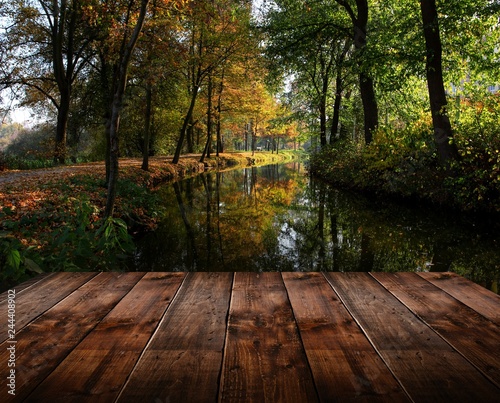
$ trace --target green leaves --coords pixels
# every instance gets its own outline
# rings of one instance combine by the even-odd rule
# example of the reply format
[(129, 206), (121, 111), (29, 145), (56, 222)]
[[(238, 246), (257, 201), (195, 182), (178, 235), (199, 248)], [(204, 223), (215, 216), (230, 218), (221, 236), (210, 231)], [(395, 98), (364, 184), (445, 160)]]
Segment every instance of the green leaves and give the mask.
[(6, 253), (6, 261), (7, 267), (13, 269), (14, 271), (18, 271), (20, 266), (21, 260), (21, 256), (18, 250), (9, 248), (7, 248)]
[(131, 236), (128, 232), (127, 224), (121, 219), (110, 217), (96, 222), (93, 217), (96, 212), (95, 207), (87, 200), (73, 200), (76, 214), (73, 218), (65, 217), (65, 223), (53, 237), (53, 244), (52, 254), (44, 259), (45, 265), (54, 270), (114, 270), (126, 267), (126, 260), (134, 250), (134, 244)]
[(4, 231), (0, 231), (0, 266), (2, 269), (0, 272), (0, 283), (4, 283), (19, 282), (28, 278), (31, 273), (41, 273), (42, 271), (36, 262), (25, 256), (31, 253), (31, 249), (25, 249), (21, 242), (10, 232)]
[(96, 233), (97, 243), (97, 249), (100, 254), (109, 258), (109, 254), (112, 253), (118, 258), (124, 258), (134, 250), (134, 245), (128, 231), (126, 223), (121, 219), (110, 217), (103, 221)]
[(453, 166), (453, 176), (436, 166), (436, 154), (429, 118), (424, 116), (412, 122), (406, 122), (404, 128), (394, 129), (387, 127), (380, 128), (374, 136), (374, 141), (367, 147), (360, 150), (342, 143), (311, 158), (311, 168), (317, 174), (342, 185), (380, 193), (420, 199), (426, 199), (435, 203), (452, 206), (464, 211), (500, 212), (500, 138), (498, 134), (498, 123), (500, 119), (500, 101), (498, 96), (478, 91), (472, 91), (453, 106), (450, 115), (456, 116), (454, 141), (457, 145), (462, 159)]

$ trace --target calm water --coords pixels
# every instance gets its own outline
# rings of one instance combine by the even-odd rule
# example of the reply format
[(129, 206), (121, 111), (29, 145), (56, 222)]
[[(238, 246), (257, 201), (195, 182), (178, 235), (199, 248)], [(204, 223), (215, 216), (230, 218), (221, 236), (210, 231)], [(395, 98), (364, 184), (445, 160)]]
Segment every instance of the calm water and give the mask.
[(406, 208), (399, 205), (365, 199), (359, 195), (336, 189), (309, 178), (300, 162), (286, 165), (274, 165), (202, 175), (166, 186), (160, 191), (165, 208), (165, 215), (157, 231), (144, 237), (139, 243), (135, 261), (136, 269), (148, 271), (440, 271), (451, 270), (497, 292), (500, 268), (500, 231), (485, 224), (470, 222), (456, 215)]

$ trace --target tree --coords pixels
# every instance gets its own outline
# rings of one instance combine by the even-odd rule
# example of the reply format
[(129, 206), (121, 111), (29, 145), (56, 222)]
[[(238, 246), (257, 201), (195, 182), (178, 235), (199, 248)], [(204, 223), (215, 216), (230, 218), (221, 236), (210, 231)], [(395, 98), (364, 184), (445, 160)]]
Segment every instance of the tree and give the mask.
[(2, 42), (8, 56), (8, 62), (4, 64), (1, 81), (4, 87), (22, 87), (26, 90), (24, 103), (34, 105), (48, 100), (57, 111), (57, 122), (56, 126), (54, 160), (61, 163), (65, 163), (67, 130), (71, 107), (73, 84), (89, 65), (89, 60), (92, 56), (91, 45), (96, 33), (89, 22), (84, 2), (80, 0), (18, 0), (3, 6), (2, 15), (6, 17)]
[[(326, 146), (329, 132), (330, 142), (334, 142), (338, 135), (342, 100), (346, 92), (350, 92), (352, 85), (350, 77), (355, 74), (363, 74), (362, 83), (366, 82), (368, 65), (363, 49), (353, 52), (353, 24), (350, 14), (345, 12), (341, 6), (330, 1), (306, 2), (277, 0), (268, 9), (264, 26), (268, 37), (266, 51), (269, 59), (278, 77), (285, 76), (292, 85), (290, 94), (296, 103), (298, 97), (303, 98), (301, 109), (302, 116), (307, 110), (316, 114), (310, 121), (319, 120), (319, 134), (321, 146)], [(351, 8), (346, 4), (342, 4), (351, 12), (357, 25), (358, 20)], [(377, 111), (376, 100), (370, 111)], [(358, 62), (359, 67), (355, 70), (354, 59)], [(374, 116), (367, 111), (366, 117)], [(376, 125), (371, 125), (370, 133)], [(361, 48), (360, 43), (358, 39), (358, 48)]]
[[(198, 96), (206, 82), (206, 80), (225, 64), (238, 50), (248, 32), (245, 28), (248, 23), (250, 12), (250, 6), (248, 1), (232, 0), (206, 0), (192, 3), (188, 21), (186, 38), (189, 38), (189, 51), (188, 64), (186, 69), (189, 80), (189, 88), (190, 102), (184, 118), (174, 156), (173, 163), (178, 163), (189, 126), (193, 123), (192, 119)], [(206, 143), (209, 144), (209, 138)]]
[(106, 124), (106, 134), (110, 142), (110, 174), (108, 184), (107, 198), (105, 212), (105, 217), (111, 217), (113, 213), (114, 209), (116, 194), (116, 187), (119, 171), (119, 141), (118, 132), (121, 112), (127, 81), (128, 69), (131, 58), (143, 26), (146, 16), (149, 0), (141, 0), (139, 14), (136, 20), (131, 17), (138, 11), (134, 7), (136, 2), (130, 2), (125, 10), (126, 22), (122, 37), (119, 55), (113, 75), (113, 98), (108, 122)]
[(144, 34), (138, 42), (138, 56), (132, 70), (140, 91), (144, 94), (137, 102), (145, 98), (145, 102), (141, 102), (139, 110), (143, 120), (142, 137), (139, 141), (142, 154), (142, 170), (149, 170), (149, 156), (155, 151), (150, 148), (154, 143), (153, 133), (155, 129), (153, 125), (154, 111), (157, 104), (158, 94), (167, 86), (176, 88), (174, 81), (179, 80), (179, 75), (176, 71), (176, 60), (178, 56), (176, 34), (180, 28), (178, 20), (180, 16), (178, 12), (182, 7), (182, 3), (154, 1), (152, 5), (151, 18), (145, 23)]
[(423, 26), (426, 48), (426, 72), (434, 132), (434, 138), (441, 162), (447, 165), (450, 161), (458, 159), (458, 150), (455, 144), (452, 142), (453, 134), (449, 117), (447, 111), (447, 102), (443, 79), (442, 64), (442, 50), (439, 29), (438, 15), (436, 7), (435, 0), (420, 0)]
[(365, 141), (367, 145), (372, 141), (373, 133), (378, 125), (378, 106), (374, 86), (374, 82), (365, 59), (367, 52), (367, 30), (369, 13), (368, 0), (356, 0), (356, 13), (346, 0), (336, 0), (337, 3), (343, 7), (351, 19), (353, 27), (353, 37), (354, 45), (357, 51), (358, 62), (359, 66), (359, 85), (363, 105), (364, 117), (364, 125)]

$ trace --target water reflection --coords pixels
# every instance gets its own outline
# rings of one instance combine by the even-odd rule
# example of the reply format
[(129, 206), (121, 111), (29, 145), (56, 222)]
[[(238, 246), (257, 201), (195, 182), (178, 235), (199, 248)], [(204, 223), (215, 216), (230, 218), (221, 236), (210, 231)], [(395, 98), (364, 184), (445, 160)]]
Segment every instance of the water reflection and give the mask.
[(375, 202), (328, 186), (318, 181), (310, 180), (300, 163), (293, 163), (202, 175), (166, 186), (161, 191), (166, 209), (165, 216), (158, 230), (142, 239), (138, 246), (135, 265), (137, 270), (168, 271), (421, 271), (454, 271), (497, 292), (500, 264), (499, 233), (475, 223), (462, 222), (455, 216), (445, 216), (441, 213), (405, 208), (387, 203)]

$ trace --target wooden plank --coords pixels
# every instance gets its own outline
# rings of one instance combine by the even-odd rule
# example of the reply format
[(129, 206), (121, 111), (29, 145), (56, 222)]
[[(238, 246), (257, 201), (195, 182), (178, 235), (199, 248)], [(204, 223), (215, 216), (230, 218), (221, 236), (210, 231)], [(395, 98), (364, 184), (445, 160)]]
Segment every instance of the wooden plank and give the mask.
[(313, 402), (318, 400), (311, 373), (301, 342), (282, 278), (279, 273), (235, 273), (229, 318), (219, 402)]
[(140, 401), (203, 402), (216, 401), (221, 367), (226, 325), (233, 273), (188, 273), (179, 291), (170, 306), (119, 397), (117, 401)]
[(447, 273), (423, 272), (417, 274), (448, 293), (458, 300), (467, 305), (496, 324), (500, 326), (500, 295), (494, 293), (481, 286), (470, 281), (454, 273), (447, 272)]
[(419, 276), (414, 273), (372, 273), (375, 278), (413, 312), (436, 331), (451, 345), (483, 372), (487, 376), (500, 388), (500, 363), (498, 359), (498, 354), (492, 353), (500, 350), (500, 328), (486, 318)]
[(456, 402), (485, 401), (497, 402), (500, 390), (479, 371), (430, 328), (420, 320), (399, 301), (367, 273), (326, 273), (327, 277), (349, 311), (358, 323), (391, 370), (414, 401), (452, 401)]
[(98, 325), (34, 391), (27, 400), (37, 401), (46, 399), (48, 401), (54, 396), (65, 401), (79, 401), (106, 402), (114, 401), (126, 381), (144, 348), (186, 275), (182, 273), (147, 273), (135, 286)]
[[(60, 273), (55, 276), (47, 277), (31, 286), (28, 292), (16, 293), (16, 305), (15, 309), (16, 321), (16, 332), (20, 332), (22, 328), (35, 319), (44, 312), (56, 304), (98, 274), (96, 273)], [(7, 330), (3, 325), (0, 329), (0, 343), (7, 339)], [(0, 304), (0, 312), (7, 312), (7, 301)]]
[[(20, 331), (17, 335), (16, 354), (16, 399), (21, 400), (27, 397), (38, 384), (55, 369), (58, 365), (71, 351), (128, 292), (144, 275), (144, 273), (101, 273), (96, 276)], [(7, 362), (6, 342), (0, 345), (0, 362)], [(0, 396), (7, 396), (7, 382), (0, 382)], [(7, 366), (1, 366), (0, 371), (0, 377), (6, 380)]]
[(285, 284), (299, 328), (301, 336), (321, 401), (330, 402), (351, 400), (373, 402), (409, 401), (404, 391), (346, 309), (321, 273), (283, 273)]
[[(36, 276), (17, 285), (10, 287), (9, 290), (15, 289), (17, 295), (18, 295), (31, 287), (35, 284), (41, 281), (50, 276), (52, 276), (56, 274), (54, 273), (44, 273)], [(8, 290), (5, 291), (1, 293), (0, 294), (0, 303), (4, 302), (7, 298), (8, 292)]]

